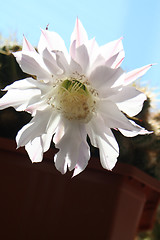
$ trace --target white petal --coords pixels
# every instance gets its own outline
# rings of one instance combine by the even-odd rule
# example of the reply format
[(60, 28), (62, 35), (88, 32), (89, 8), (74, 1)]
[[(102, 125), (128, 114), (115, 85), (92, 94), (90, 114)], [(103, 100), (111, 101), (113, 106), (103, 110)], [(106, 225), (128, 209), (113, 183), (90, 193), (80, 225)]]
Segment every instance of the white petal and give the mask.
[(134, 137), (138, 135), (142, 135), (154, 133), (152, 131), (148, 131), (144, 128), (135, 123), (134, 121), (130, 120), (128, 121), (130, 121), (132, 125), (136, 127), (135, 130), (136, 131), (129, 131), (122, 129), (119, 128), (119, 130), (124, 136), (129, 137)]
[(23, 38), (23, 42), (22, 51), (20, 51), (12, 53), (16, 58), (17, 62), (19, 63), (21, 60), (23, 52), (25, 53), (26, 52), (30, 53), (28, 52), (34, 52), (36, 55), (36, 50), (35, 49), (28, 40), (24, 37)]
[(76, 41), (73, 41), (70, 47), (70, 54), (73, 59), (75, 59), (76, 49)]
[(124, 58), (124, 51), (120, 51), (122, 52), (119, 52), (110, 58), (105, 62), (105, 65), (110, 67), (113, 68), (118, 68), (122, 62)]
[(90, 60), (90, 64), (92, 65), (92, 64), (100, 53), (99, 51), (99, 47), (95, 39), (95, 38), (92, 39), (86, 42), (85, 46), (86, 46), (89, 56)]
[(64, 53), (60, 51), (54, 51), (54, 52), (56, 56), (56, 61), (58, 66), (62, 69), (64, 74), (68, 74), (70, 70), (69, 69), (69, 65), (66, 58), (65, 57)]
[(114, 167), (117, 161), (117, 157), (119, 156), (119, 152), (114, 149), (109, 143), (112, 142), (112, 146), (114, 143), (114, 147), (117, 143), (110, 129), (108, 129), (108, 132), (106, 136), (106, 139), (104, 139), (100, 137), (97, 138), (98, 146), (100, 150), (100, 160), (103, 167), (104, 168), (108, 170), (112, 170)]
[(27, 151), (30, 158), (32, 162), (41, 162), (43, 158), (43, 153), (47, 151), (48, 151), (54, 132), (55, 134), (55, 128), (56, 130), (59, 120), (59, 116), (54, 113), (50, 119), (49, 125), (47, 129), (46, 130), (47, 133), (35, 138), (27, 143), (25, 146), (26, 151)]
[(75, 77), (74, 74), (76, 73), (81, 74), (82, 73), (82, 69), (80, 65), (75, 61), (71, 58), (70, 67), (70, 73), (71, 77)]
[(47, 149), (49, 149), (52, 138), (59, 124), (60, 120), (60, 116), (55, 112), (53, 112), (48, 124), (46, 131), (46, 132), (47, 133), (42, 135), (43, 147), (43, 151), (45, 152), (49, 150)]
[(136, 115), (142, 110), (143, 104), (146, 99), (146, 98), (145, 94), (139, 91), (135, 88), (133, 87), (129, 87), (127, 86), (125, 87), (115, 95), (113, 95), (109, 98), (110, 100), (115, 102), (120, 110), (124, 112), (131, 117)]
[(87, 70), (89, 65), (89, 57), (87, 49), (85, 45), (81, 45), (80, 47), (76, 48), (75, 53), (75, 57), (73, 58), (82, 68), (83, 73), (86, 73)]
[[(86, 52), (82, 55), (87, 55), (85, 56), (89, 59), (87, 60), (90, 64), (90, 68), (87, 70), (90, 72), (96, 67), (98, 66), (97, 61), (97, 59), (99, 55), (99, 47), (96, 41), (94, 40), (96, 39), (92, 39), (90, 40), (85, 43), (85, 48), (87, 48), (82, 51)], [(76, 54), (77, 54), (76, 52), (78, 47), (76, 45), (76, 41), (74, 40), (71, 45), (70, 48), (70, 54), (73, 59), (77, 61), (79, 61), (77, 57), (76, 59)], [(105, 64), (105, 60), (103, 62), (103, 64)], [(104, 59), (103, 57), (102, 56), (100, 57)], [(81, 46), (84, 45), (83, 43)], [(82, 49), (81, 47), (80, 49)], [(99, 64), (99, 61), (98, 62)]]
[[(100, 160), (102, 165), (105, 169), (112, 170), (112, 169), (115, 165), (117, 161), (117, 158), (119, 154), (119, 148), (114, 136), (109, 128), (107, 128), (102, 120), (103, 119), (98, 118), (98, 119), (95, 118), (90, 121), (87, 127), (87, 132), (90, 138), (92, 145), (94, 144), (94, 146), (99, 148), (100, 154)], [(90, 135), (90, 132), (92, 132), (92, 135)]]
[(25, 78), (27, 79), (19, 80), (18, 80), (11, 84), (7, 86), (3, 89), (5, 91), (13, 89), (16, 89), (23, 90), (36, 88), (35, 81), (33, 78)]
[(53, 138), (53, 142), (56, 144), (58, 144), (58, 143), (61, 139), (63, 136), (65, 132), (65, 128), (64, 123), (62, 119), (63, 118), (61, 118), (57, 127), (55, 134)]
[(27, 105), (26, 103), (26, 108), (23, 110), (31, 114), (33, 118), (34, 115), (35, 116), (37, 111), (41, 111), (45, 110), (48, 106), (49, 105), (45, 102), (41, 100), (41, 96), (36, 96), (30, 99), (29, 100)]
[(92, 118), (90, 122), (87, 125), (86, 129), (91, 141), (91, 143), (94, 147), (98, 147), (97, 138), (98, 137), (102, 138), (107, 141), (110, 146), (112, 146), (117, 153), (119, 152), (119, 148), (117, 142), (116, 142), (113, 137), (113, 142), (111, 137), (111, 141), (108, 142), (108, 140), (106, 138), (108, 131), (110, 132), (108, 137), (108, 139), (111, 134), (111, 136), (113, 135), (110, 129), (105, 123), (104, 120), (100, 114), (98, 114), (93, 118)]
[(93, 86), (98, 92), (100, 95), (100, 97), (108, 97), (107, 95), (109, 91), (109, 89), (117, 86), (121, 86), (122, 85), (124, 81), (124, 77), (125, 73), (124, 72), (121, 68), (113, 69), (110, 68), (106, 66), (99, 66), (101, 67), (97, 67), (91, 74), (89, 78), (89, 80)]
[(27, 79), (18, 80), (13, 83), (10, 85), (7, 86), (2, 90), (6, 91), (14, 89), (21, 90), (36, 90), (34, 89), (40, 90), (42, 94), (43, 94), (49, 91), (50, 89), (50, 85), (36, 80), (32, 78), (25, 78)]
[[(37, 110), (43, 109), (46, 108), (46, 103), (43, 101), (42, 96), (48, 92), (50, 91), (50, 85), (33, 79), (34, 78), (25, 78), (27, 79), (19, 80), (15, 81), (14, 83), (5, 87), (4, 91), (8, 91), (0, 100), (0, 109), (3, 109), (11, 106), (15, 108), (18, 111), (26, 111), (32, 113), (33, 113), (32, 109)], [(33, 105), (35, 106), (30, 106)]]
[(56, 169), (62, 173), (63, 174), (65, 174), (67, 171), (67, 166), (68, 162), (67, 161), (67, 157), (66, 152), (62, 151), (59, 152), (59, 153), (54, 156), (54, 160)]
[(30, 100), (34, 97), (37, 96), (39, 99), (40, 95), (40, 90), (38, 89), (28, 89), (21, 91), (23, 90), (14, 89), (10, 89), (0, 100), (0, 109), (4, 109), (12, 106), (13, 107), (18, 111), (21, 111), (25, 110), (28, 105), (29, 101)]
[(104, 45), (100, 47), (100, 52), (105, 59), (107, 60), (113, 56), (120, 52), (123, 52), (123, 56), (124, 54), (123, 46), (122, 42), (122, 38), (121, 38), (117, 40), (115, 40)]
[(45, 99), (42, 98), (40, 94), (39, 98), (38, 96), (34, 96), (33, 98), (29, 99), (28, 103), (25, 109), (24, 110), (24, 111), (29, 112), (32, 116), (32, 117), (36, 115), (37, 111), (42, 111), (48, 108), (49, 105), (48, 104), (45, 100)]
[(25, 148), (32, 162), (41, 162), (43, 158), (43, 150), (41, 137), (35, 137), (37, 138), (33, 139), (33, 141), (29, 141), (25, 146)]
[(67, 164), (69, 168), (71, 170), (73, 170), (76, 164), (78, 156), (78, 151), (80, 143), (78, 138), (79, 132), (78, 134), (77, 128), (79, 131), (78, 124), (75, 127), (74, 123), (72, 128), (70, 123), (67, 124), (69, 125), (65, 127), (65, 133), (58, 143), (56, 144), (56, 148), (60, 149), (58, 153), (56, 154), (55, 159), (55, 165), (58, 170), (63, 174), (66, 172), (66, 168)]
[(50, 74), (41, 57), (37, 52), (29, 51), (23, 51), (15, 53), (14, 52), (14, 56), (16, 57), (16, 59), (23, 71), (27, 73), (32, 75), (36, 75), (40, 81), (41, 80), (42, 80), (47, 82), (52, 79)]
[(77, 163), (74, 170), (73, 177), (79, 174), (86, 168), (88, 164), (88, 160), (90, 159), (90, 149), (86, 141), (83, 141), (80, 146), (80, 150), (79, 150), (81, 154), (79, 154), (79, 159), (78, 157)]
[(48, 109), (41, 111), (37, 111), (37, 112), (34, 118), (19, 131), (16, 137), (17, 147), (23, 146), (27, 144), (28, 142), (33, 140), (35, 138), (40, 136), (45, 133), (46, 133), (47, 126), (51, 116), (51, 110), (49, 107)]
[(101, 114), (104, 121), (107, 127), (112, 128), (120, 128), (132, 131), (136, 131), (138, 129), (130, 123), (130, 122), (125, 116), (118, 108), (115, 103), (112, 102), (108, 100), (103, 100), (101, 101), (100, 101), (98, 109), (99, 113)]
[(93, 63), (92, 64), (90, 70), (89, 68), (90, 73), (96, 69), (97, 67), (105, 65), (105, 61), (104, 56), (103, 58), (100, 54), (98, 55), (97, 56)]
[(151, 68), (152, 64), (151, 64), (144, 66), (140, 68), (133, 70), (127, 73), (126, 74), (124, 85), (126, 85), (130, 84), (138, 78), (140, 78), (142, 76)]
[(42, 32), (38, 46), (38, 50), (41, 54), (45, 48), (49, 48), (50, 51), (62, 51), (67, 59), (68, 59), (68, 52), (63, 39), (55, 32), (53, 32), (46, 30), (41, 30)]
[(49, 74), (48, 70), (44, 64), (42, 60), (38, 54), (36, 53), (29, 53), (31, 54), (22, 53), (22, 57), (20, 61), (18, 62), (23, 71), (27, 73), (32, 75), (36, 75), (37, 76), (39, 80), (43, 80), (43, 81), (48, 79), (48, 82), (51, 78), (50, 73)]
[[(82, 152), (81, 151), (82, 149), (81, 144), (86, 141), (86, 138), (87, 134), (85, 133), (82, 134), (82, 132), (85, 132), (84, 127), (84, 125), (82, 125), (76, 122), (73, 122), (71, 123), (67, 121), (67, 125), (64, 127), (65, 131), (64, 129), (65, 134), (63, 135), (61, 139), (56, 145), (57, 148), (60, 149), (58, 153), (56, 154), (55, 159), (55, 165), (58, 170), (63, 174), (67, 171), (67, 165), (70, 171), (72, 171), (75, 167), (78, 162), (80, 157), (81, 157)], [(83, 156), (83, 161), (86, 163), (88, 155), (86, 154), (84, 155)]]
[(76, 40), (76, 47), (78, 47), (85, 43), (88, 39), (87, 33), (82, 24), (80, 20), (77, 17), (74, 30), (71, 36), (71, 45), (73, 41)]
[(22, 51), (16, 51), (18, 52), (14, 52), (12, 53), (16, 59), (17, 62), (19, 63), (21, 61), (22, 57)]
[(24, 37), (23, 40), (23, 46), (22, 51), (31, 51), (36, 52), (35, 48), (34, 48), (28, 40)]
[(61, 70), (57, 64), (56, 60), (52, 52), (50, 52), (46, 47), (42, 53), (43, 59), (45, 64), (50, 72), (55, 75), (60, 74), (62, 74), (63, 73), (62, 68)]

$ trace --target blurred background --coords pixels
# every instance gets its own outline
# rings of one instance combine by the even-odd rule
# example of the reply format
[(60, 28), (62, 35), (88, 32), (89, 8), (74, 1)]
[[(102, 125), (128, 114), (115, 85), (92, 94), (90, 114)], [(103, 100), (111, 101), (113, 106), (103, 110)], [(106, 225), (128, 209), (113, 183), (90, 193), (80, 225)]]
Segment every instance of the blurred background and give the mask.
[[(159, 111), (160, 105), (160, 33), (160, 0), (101, 0), (97, 1), (85, 0), (78, 1), (68, 0), (69, 1), (61, 0), (44, 0), (46, 1), (34, 0), (23, 1), (15, 0), (4, 0), (1, 6), (0, 23), (0, 70), (0, 87), (3, 88), (6, 83), (3, 79), (7, 79), (8, 84), (17, 80), (27, 76), (21, 71), (9, 51), (21, 49), (23, 35), (36, 47), (38, 43), (40, 35), (40, 28), (44, 29), (49, 23), (49, 29), (58, 32), (64, 40), (69, 49), (70, 37), (75, 24), (76, 16), (80, 19), (88, 34), (89, 38), (95, 37), (100, 46), (110, 41), (123, 37), (124, 48), (126, 56), (122, 66), (124, 70), (129, 71), (150, 63), (157, 63), (137, 82), (137, 86), (143, 90), (148, 94), (148, 101), (146, 102), (143, 110), (138, 117), (143, 120), (142, 125), (150, 130), (155, 130), (155, 134), (141, 138), (139, 137), (127, 140), (117, 134), (121, 151), (120, 158), (122, 162), (125, 156), (135, 156), (130, 159), (130, 163), (138, 167), (160, 181), (160, 115)], [(30, 120), (30, 116), (23, 113), (16, 114), (14, 109), (4, 110), (0, 117), (0, 136), (5, 137), (9, 137), (14, 138), (17, 132), (24, 124)], [(137, 236), (137, 240), (156, 240), (160, 239), (160, 215), (158, 212), (157, 220), (153, 232), (143, 233)], [(15, 119), (8, 126), (6, 119)], [(124, 151), (124, 146), (127, 146), (127, 151)], [(18, 121), (18, 125), (12, 129)], [(5, 136), (3, 134), (4, 129)]]

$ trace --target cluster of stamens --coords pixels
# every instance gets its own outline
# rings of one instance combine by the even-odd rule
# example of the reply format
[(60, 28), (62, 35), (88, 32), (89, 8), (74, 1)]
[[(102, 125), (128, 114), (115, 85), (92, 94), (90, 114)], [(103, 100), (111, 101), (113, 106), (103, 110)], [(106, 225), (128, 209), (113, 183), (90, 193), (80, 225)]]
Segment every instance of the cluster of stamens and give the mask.
[(69, 120), (79, 120), (84, 122), (88, 122), (91, 118), (95, 110), (96, 101), (97, 93), (94, 89), (92, 89), (87, 80), (83, 81), (78, 78), (67, 78), (67, 79), (59, 81), (54, 88), (54, 92), (53, 94), (48, 101), (48, 103), (54, 107), (63, 114), (63, 116)]

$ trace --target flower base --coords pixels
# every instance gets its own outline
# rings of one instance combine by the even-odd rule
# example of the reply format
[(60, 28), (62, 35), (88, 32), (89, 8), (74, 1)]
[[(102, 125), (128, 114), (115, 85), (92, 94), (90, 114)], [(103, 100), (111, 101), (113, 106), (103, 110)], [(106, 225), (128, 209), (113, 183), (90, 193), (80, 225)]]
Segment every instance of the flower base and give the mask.
[(118, 163), (112, 172), (104, 170), (100, 165), (99, 159), (92, 158), (86, 170), (74, 178), (71, 178), (71, 172), (63, 176), (55, 169), (53, 162), (53, 156), (56, 151), (52, 149), (46, 153), (42, 163), (32, 164), (29, 159), (26, 153), (23, 149), (16, 150), (16, 146), (15, 141), (3, 138), (0, 138), (0, 191), (1, 195), (0, 199), (1, 211), (1, 228), (0, 235), (1, 239), (32, 240), (40, 239), (44, 240), (57, 239), (71, 239), (81, 240), (79, 239), (95, 240), (99, 239), (104, 240), (133, 240), (138, 231), (151, 229), (154, 223), (156, 211), (160, 198), (160, 183), (143, 172), (132, 166), (126, 164)]

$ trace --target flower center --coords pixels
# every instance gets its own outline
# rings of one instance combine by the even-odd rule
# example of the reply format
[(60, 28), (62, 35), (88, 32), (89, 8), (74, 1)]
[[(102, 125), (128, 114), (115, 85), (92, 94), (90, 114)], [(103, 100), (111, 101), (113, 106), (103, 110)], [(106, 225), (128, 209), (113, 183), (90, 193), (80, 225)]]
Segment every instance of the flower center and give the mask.
[(80, 120), (84, 122), (88, 122), (91, 118), (93, 113), (95, 110), (96, 99), (95, 96), (96, 95), (93, 89), (92, 88), (91, 90), (89, 85), (87, 89), (87, 84), (85, 84), (76, 79), (67, 79), (65, 80), (59, 84), (54, 98), (54, 105), (63, 115), (63, 116), (69, 120)]

